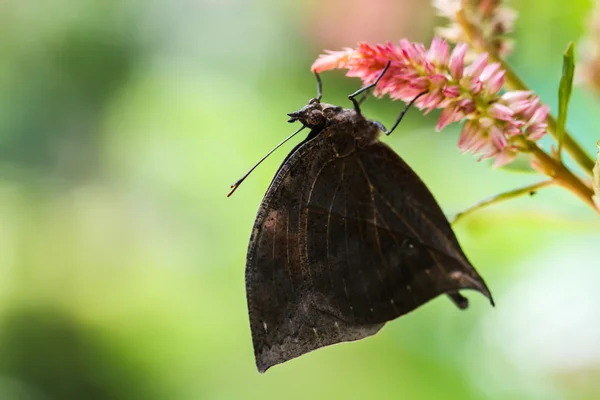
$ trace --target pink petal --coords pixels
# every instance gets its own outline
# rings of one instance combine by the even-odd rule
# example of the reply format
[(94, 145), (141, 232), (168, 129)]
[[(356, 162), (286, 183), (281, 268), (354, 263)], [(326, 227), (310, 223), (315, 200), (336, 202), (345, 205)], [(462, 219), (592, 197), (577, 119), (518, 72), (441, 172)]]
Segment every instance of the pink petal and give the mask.
[(506, 147), (507, 143), (506, 136), (505, 138), (503, 131), (496, 125), (492, 125), (494, 126), (490, 127), (489, 134), (491, 140), (495, 147), (500, 150), (504, 149)]
[(429, 90), (430, 86), (430, 81), (428, 77), (420, 77), (410, 82), (410, 87), (422, 91)]
[(440, 90), (441, 89), (435, 89), (427, 95), (424, 96), (426, 97), (423, 101), (422, 106), (427, 109), (425, 113), (426, 114), (430, 112), (434, 109), (438, 107), (440, 103), (444, 100), (444, 97)]
[(526, 132), (527, 138), (533, 141), (536, 141), (542, 138), (547, 132), (547, 125), (545, 124), (541, 124), (539, 125), (535, 125), (528, 128)]
[(537, 109), (534, 113), (529, 122), (533, 124), (540, 123), (541, 123), (545, 121), (549, 112), (549, 108), (547, 105), (543, 105)]
[(482, 71), (479, 77), (480, 80), (485, 81), (486, 81), (500, 69), (500, 64), (498, 63), (492, 63), (485, 66), (485, 67)]
[(449, 50), (449, 46), (447, 42), (436, 36), (432, 40), (432, 42), (429, 50), (427, 53), (428, 59), (438, 66), (444, 67), (448, 64)]
[(466, 114), (470, 114), (474, 112), (475, 110), (475, 105), (471, 99), (466, 98), (459, 101), (458, 104), (459, 109)]
[(518, 127), (512, 126), (511, 127), (505, 128), (505, 131), (506, 135), (510, 136), (514, 136), (522, 134), (521, 130)]
[(461, 92), (460, 93), (460, 88), (457, 86), (447, 86), (443, 88), (443, 93), (446, 97), (455, 98), (460, 96)]
[(511, 102), (515, 101), (525, 100), (529, 99), (533, 92), (529, 91), (517, 90), (515, 91), (511, 91), (504, 93), (501, 97), (504, 101)]
[(495, 94), (499, 92), (502, 88), (504, 84), (505, 71), (501, 70), (494, 74), (487, 82), (487, 92), (490, 94)]
[(498, 149), (494, 146), (489, 137), (486, 136), (484, 131), (482, 130), (479, 136), (477, 141), (474, 141), (471, 150), (474, 153), (482, 153), (482, 158), (488, 158), (498, 153)]
[(452, 53), (450, 57), (449, 66), (450, 74), (455, 80), (459, 80), (463, 76), (464, 64), (464, 60), (466, 52), (468, 47), (466, 43), (461, 43), (457, 44)]
[(528, 106), (525, 110), (520, 113), (523, 119), (526, 120), (530, 120), (538, 109), (539, 109), (540, 105), (539, 97), (535, 96), (530, 99)]
[(488, 58), (488, 53), (482, 53), (475, 61), (465, 69), (464, 75), (474, 77), (479, 77), (487, 64)]
[(500, 152), (491, 142), (487, 142), (485, 147), (481, 148), (482, 149), (477, 149), (476, 153), (479, 153), (481, 156), (479, 160), (477, 161), (480, 161), (484, 159), (491, 158), (497, 156)]
[(457, 119), (458, 113), (456, 109), (452, 107), (448, 107), (444, 109), (443, 109), (440, 115), (438, 122), (436, 126), (436, 131), (439, 131), (448, 125), (456, 121)]
[(494, 118), (500, 120), (508, 120), (512, 119), (513, 115), (513, 111), (508, 107), (500, 103), (496, 102), (488, 107), (488, 114)]
[(322, 72), (327, 70), (345, 68), (350, 58), (356, 54), (355, 50), (348, 48), (341, 51), (328, 51), (324, 54), (320, 55), (310, 68), (314, 72)]
[(508, 103), (507, 106), (511, 108), (511, 109), (515, 115), (520, 114), (524, 111), (529, 107), (530, 103), (528, 100), (520, 100), (513, 103)]
[(405, 39), (400, 39), (400, 48), (403, 55), (405, 59), (405, 61), (415, 63), (420, 63), (423, 57), (417, 49), (415, 45), (409, 41)]
[(478, 135), (481, 131), (479, 126), (476, 122), (472, 121), (468, 121), (468, 122), (464, 124), (459, 140), (458, 146), (460, 150), (464, 152), (469, 151), (472, 146), (472, 144), (478, 140)]
[(469, 86), (469, 90), (473, 95), (477, 95), (478, 94), (482, 91), (483, 87), (483, 82), (481, 82), (478, 78), (474, 78), (470, 83)]
[(440, 87), (444, 85), (448, 82), (448, 80), (446, 76), (442, 74), (431, 74), (429, 78), (433, 84)]
[(484, 116), (483, 116), (479, 118), (479, 125), (483, 128), (488, 128), (492, 126), (495, 122), (494, 119)]
[(517, 152), (513, 150), (508, 150), (510, 151), (504, 151), (495, 156), (496, 157), (492, 167), (494, 168), (498, 168), (503, 166), (511, 162), (517, 156)]

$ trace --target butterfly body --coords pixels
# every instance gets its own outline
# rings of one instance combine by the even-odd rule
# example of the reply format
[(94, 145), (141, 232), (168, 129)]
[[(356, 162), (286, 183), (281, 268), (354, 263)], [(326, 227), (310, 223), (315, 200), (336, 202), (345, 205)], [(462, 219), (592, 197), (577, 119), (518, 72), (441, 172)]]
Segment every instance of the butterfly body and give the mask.
[(379, 125), (366, 119), (357, 111), (329, 105), (313, 99), (303, 109), (291, 114), (290, 123), (297, 120), (312, 129), (307, 138), (288, 155), (273, 180), (260, 207), (251, 236), (246, 267), (246, 287), (251, 329), (257, 365), (259, 372), (318, 348), (340, 342), (357, 340), (375, 334), (385, 323), (409, 312), (441, 294), (448, 294), (463, 309), (468, 301), (458, 293), (458, 289), (476, 289), (491, 299), (490, 292), (461, 249), (444, 214), (423, 182), (393, 150), (379, 140)]

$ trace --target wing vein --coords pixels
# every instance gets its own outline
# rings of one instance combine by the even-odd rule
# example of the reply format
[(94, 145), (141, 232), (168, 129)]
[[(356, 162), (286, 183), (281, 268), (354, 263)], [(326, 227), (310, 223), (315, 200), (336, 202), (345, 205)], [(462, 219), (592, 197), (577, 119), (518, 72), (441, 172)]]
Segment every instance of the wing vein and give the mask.
[[(421, 236), (416, 232), (412, 226), (407, 220), (403, 218), (401, 214), (397, 212), (394, 206), (388, 202), (382, 194), (378, 190), (378, 195), (395, 215), (410, 229), (418, 240), (423, 243)], [(443, 273), (447, 272), (437, 257), (436, 251), (432, 252), (429, 246), (425, 246), (426, 251), (431, 255), (435, 263), (438, 268)], [(433, 281), (428, 273), (427, 275), (431, 281)]]
[(342, 160), (342, 164), (341, 175), (340, 179), (334, 191), (333, 196), (329, 208), (327, 217), (326, 236), (326, 241), (327, 267), (329, 275), (332, 290), (334, 290), (334, 282), (332, 273), (331, 269), (329, 253), (330, 249), (330, 240), (329, 236), (332, 210), (338, 192), (343, 183), (345, 170), (345, 160)]

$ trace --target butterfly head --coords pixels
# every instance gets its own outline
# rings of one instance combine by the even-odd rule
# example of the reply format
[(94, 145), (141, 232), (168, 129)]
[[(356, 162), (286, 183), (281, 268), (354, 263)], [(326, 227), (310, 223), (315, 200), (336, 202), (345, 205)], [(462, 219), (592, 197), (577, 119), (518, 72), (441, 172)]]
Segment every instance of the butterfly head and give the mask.
[(299, 121), (308, 128), (314, 129), (323, 128), (336, 119), (345, 111), (342, 107), (336, 106), (320, 102), (318, 99), (314, 98), (309, 101), (309, 103), (301, 109), (295, 112), (289, 113), (290, 118), (288, 122), (294, 122)]

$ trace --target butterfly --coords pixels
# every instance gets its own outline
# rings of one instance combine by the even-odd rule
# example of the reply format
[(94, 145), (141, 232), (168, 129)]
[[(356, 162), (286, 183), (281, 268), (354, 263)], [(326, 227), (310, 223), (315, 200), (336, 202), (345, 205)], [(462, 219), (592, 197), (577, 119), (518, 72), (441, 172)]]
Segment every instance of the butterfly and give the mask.
[[(288, 114), (291, 122), (299, 121), (303, 128), (310, 128), (308, 136), (289, 153), (278, 170), (262, 201), (251, 233), (246, 266), (246, 286), (249, 317), (256, 364), (259, 372), (319, 348), (337, 343), (358, 340), (375, 334), (388, 322), (406, 314), (441, 294), (447, 294), (461, 310), (468, 306), (468, 300), (459, 293), (462, 288), (480, 291), (493, 304), (491, 293), (462, 250), (444, 213), (422, 180), (389, 146), (379, 140), (381, 132), (391, 133), (415, 99), (405, 109), (389, 132), (381, 123), (365, 119), (355, 96), (377, 85), (377, 81), (349, 96), (355, 108), (349, 109), (321, 102), (321, 82), (317, 74), (319, 95), (298, 111)], [(245, 177), (232, 186), (234, 191)]]

